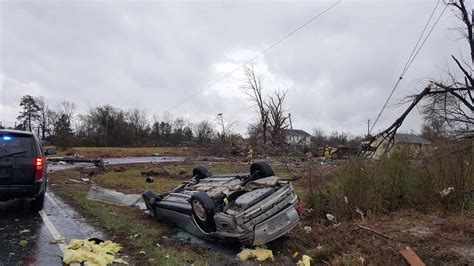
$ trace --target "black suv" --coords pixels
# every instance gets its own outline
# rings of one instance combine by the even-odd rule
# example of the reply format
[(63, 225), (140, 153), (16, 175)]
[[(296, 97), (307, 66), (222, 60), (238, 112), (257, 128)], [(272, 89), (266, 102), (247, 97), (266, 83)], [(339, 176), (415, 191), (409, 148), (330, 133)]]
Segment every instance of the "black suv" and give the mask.
[(0, 201), (6, 201), (16, 198), (33, 198), (32, 207), (37, 210), (41, 210), (43, 207), (47, 183), (47, 169), (45, 153), (38, 138), (30, 132), (14, 130), (8, 130), (2, 129), (0, 132)]

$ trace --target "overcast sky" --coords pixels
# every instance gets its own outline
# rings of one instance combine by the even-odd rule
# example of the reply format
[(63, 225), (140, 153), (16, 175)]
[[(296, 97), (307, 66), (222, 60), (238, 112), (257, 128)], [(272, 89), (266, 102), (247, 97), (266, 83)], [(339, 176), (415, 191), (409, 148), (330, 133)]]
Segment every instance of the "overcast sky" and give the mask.
[[(213, 1), (174, 2), (140, 1), (90, 1), (0, 1), (0, 57), (1, 103), (0, 120), (8, 126), (13, 124), (18, 114), (20, 97), (27, 94), (45, 97), (47, 103), (53, 107), (64, 100), (76, 103), (81, 114), (94, 106), (108, 104), (125, 109), (138, 108), (146, 110), (150, 116), (168, 111), (176, 117), (184, 117), (196, 122), (204, 119), (214, 121), (218, 113), (223, 113), (224, 118), (236, 122), (235, 130), (244, 134), (249, 122), (256, 121), (257, 116), (251, 108), (251, 104), (239, 88), (242, 83), (242, 70), (236, 73), (175, 108), (170, 108), (237, 67), (331, 5), (334, 1), (295, 2)], [(265, 75), (264, 94), (271, 94), (277, 88), (288, 90), (285, 108), (291, 113), (294, 128), (303, 129), (311, 133), (316, 126), (328, 132), (335, 130), (363, 135), (367, 130), (367, 119), (374, 120), (398, 77), (437, 1), (373, 1), (344, 1), (254, 61), (255, 68)], [(442, 70), (451, 63), (450, 56), (467, 50), (467, 46), (452, 29), (460, 25), (449, 8), (444, 14), (407, 73), (374, 131), (379, 131), (393, 122), (406, 106), (394, 106), (404, 97), (422, 90), (430, 78), (443, 78)], [(401, 129), (419, 131), (422, 122), (419, 111), (415, 109)], [(441, 3), (434, 17), (445, 7)]]

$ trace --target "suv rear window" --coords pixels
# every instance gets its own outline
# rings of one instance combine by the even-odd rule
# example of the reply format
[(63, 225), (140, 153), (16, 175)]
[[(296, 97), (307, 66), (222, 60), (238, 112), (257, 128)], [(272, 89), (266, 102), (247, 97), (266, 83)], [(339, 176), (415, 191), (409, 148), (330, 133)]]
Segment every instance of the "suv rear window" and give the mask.
[(34, 137), (30, 135), (12, 134), (0, 134), (0, 158), (9, 157), (34, 157)]

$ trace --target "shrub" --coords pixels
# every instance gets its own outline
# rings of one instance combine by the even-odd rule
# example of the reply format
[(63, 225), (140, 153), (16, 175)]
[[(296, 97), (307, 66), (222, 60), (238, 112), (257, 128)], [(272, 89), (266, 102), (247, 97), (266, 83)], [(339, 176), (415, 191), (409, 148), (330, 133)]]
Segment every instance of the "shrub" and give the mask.
[[(341, 219), (349, 219), (358, 216), (357, 209), (363, 212), (384, 213), (406, 208), (414, 208), (422, 211), (426, 211), (441, 207), (452, 209), (471, 207), (472, 200), (469, 196), (474, 187), (473, 155), (472, 149), (467, 151), (454, 154), (450, 153), (446, 156), (425, 158), (417, 161), (411, 160), (408, 152), (401, 150), (396, 150), (388, 157), (375, 161), (358, 158), (349, 161), (343, 167), (336, 178), (316, 191), (310, 188), (306, 198), (307, 205), (314, 209), (313, 215), (322, 215), (330, 213)], [(441, 196), (440, 191), (450, 187), (455, 188), (446, 196)]]

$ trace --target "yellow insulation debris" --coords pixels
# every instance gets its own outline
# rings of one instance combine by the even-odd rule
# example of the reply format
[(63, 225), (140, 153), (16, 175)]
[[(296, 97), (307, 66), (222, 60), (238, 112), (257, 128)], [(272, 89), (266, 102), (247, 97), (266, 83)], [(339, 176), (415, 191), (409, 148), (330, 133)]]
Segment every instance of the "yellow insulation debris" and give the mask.
[(115, 257), (122, 247), (118, 244), (111, 241), (107, 241), (97, 244), (92, 241), (84, 240), (72, 239), (67, 247), (63, 251), (63, 261), (65, 264), (78, 263), (83, 263), (84, 265), (97, 266), (104, 266), (109, 265), (113, 263), (128, 264), (127, 262), (121, 259)]
[(310, 266), (311, 264), (312, 257), (311, 259), (311, 257), (307, 255), (303, 255), (301, 261), (300, 259), (297, 263), (297, 266)]
[(258, 248), (254, 249), (244, 249), (239, 253), (237, 255), (240, 260), (245, 261), (249, 259), (254, 258), (258, 261), (262, 262), (267, 260), (268, 259), (272, 259), (270, 260), (274, 261), (273, 254), (271, 250), (256, 247)]

